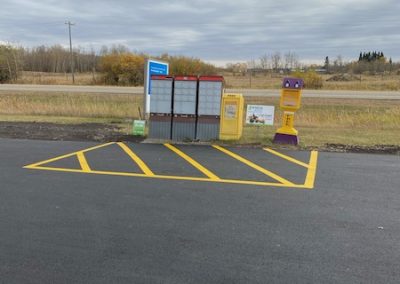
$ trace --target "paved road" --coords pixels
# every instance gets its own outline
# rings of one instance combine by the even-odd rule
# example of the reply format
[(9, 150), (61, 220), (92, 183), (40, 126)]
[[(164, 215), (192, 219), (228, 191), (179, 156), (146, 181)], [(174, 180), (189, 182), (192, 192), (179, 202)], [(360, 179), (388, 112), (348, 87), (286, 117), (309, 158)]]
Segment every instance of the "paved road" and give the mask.
[[(319, 153), (314, 189), (224, 183), (74, 172), (81, 168), (96, 170), (134, 173), (140, 170), (117, 144), (85, 152), (78, 151), (96, 145), (92, 143), (18, 140), (0, 139), (0, 283), (272, 283), (399, 283), (400, 275), (400, 160), (400, 156), (328, 153)], [(155, 174), (194, 176), (200, 174), (182, 158), (162, 145), (124, 144), (137, 154)], [(232, 178), (261, 179), (260, 173), (225, 156), (212, 147), (176, 146), (182, 151), (194, 158), (216, 174)], [(301, 166), (259, 149), (228, 148), (232, 151), (294, 182), (300, 182), (305, 173)], [(71, 169), (71, 172), (22, 168), (26, 165), (75, 151), (77, 156), (68, 156), (42, 164), (49, 168)], [(285, 150), (285, 154), (307, 163), (310, 153)]]
[[(47, 92), (62, 92), (93, 93), (138, 94), (143, 94), (143, 87), (124, 87), (102, 86), (83, 86), (61, 85), (28, 85), (6, 84), (0, 84), (0, 91), (24, 91)], [(348, 91), (326, 90), (304, 90), (303, 93), (304, 97), (329, 98), (375, 99), (400, 99), (400, 92), (396, 91), (382, 91), (378, 92), (368, 91)], [(262, 90), (250, 89), (227, 89), (226, 92), (231, 93), (241, 93), (247, 96), (261, 96), (276, 97), (280, 96), (279, 90), (261, 89)]]

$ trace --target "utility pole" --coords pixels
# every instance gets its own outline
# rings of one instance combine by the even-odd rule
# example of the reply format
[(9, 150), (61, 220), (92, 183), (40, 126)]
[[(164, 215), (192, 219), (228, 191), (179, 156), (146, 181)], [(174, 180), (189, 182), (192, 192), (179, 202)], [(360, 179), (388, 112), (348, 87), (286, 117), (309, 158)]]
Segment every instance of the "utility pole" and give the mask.
[(74, 62), (72, 46), (71, 31), (71, 26), (76, 25), (74, 24), (69, 21), (64, 23), (67, 25), (68, 25), (69, 30), (69, 34), (70, 50), (70, 61), (72, 76), (72, 80), (73, 84), (75, 83), (74, 74)]

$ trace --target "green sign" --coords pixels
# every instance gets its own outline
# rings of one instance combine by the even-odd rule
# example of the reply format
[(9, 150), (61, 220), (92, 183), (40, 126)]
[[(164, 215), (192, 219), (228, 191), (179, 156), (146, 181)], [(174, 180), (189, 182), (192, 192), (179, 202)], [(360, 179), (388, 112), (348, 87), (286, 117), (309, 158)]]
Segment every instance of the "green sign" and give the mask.
[(146, 121), (144, 120), (134, 120), (133, 125), (133, 135), (140, 136), (144, 136), (145, 134), (145, 127)]

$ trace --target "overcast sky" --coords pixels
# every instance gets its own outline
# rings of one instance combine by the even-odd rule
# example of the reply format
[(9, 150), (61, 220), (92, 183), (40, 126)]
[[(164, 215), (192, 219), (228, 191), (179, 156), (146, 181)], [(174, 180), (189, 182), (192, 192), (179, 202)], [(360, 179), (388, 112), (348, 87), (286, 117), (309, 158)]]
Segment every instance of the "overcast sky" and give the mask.
[(264, 53), (270, 54), (276, 51), (283, 53), (290, 51), (296, 53), (302, 61), (324, 61), (325, 55), (333, 59), (339, 54), (348, 60), (358, 59), (359, 51), (379, 50), (395, 60), (400, 60), (400, 0), (394, 0), (278, 0), (232, 0), (228, 1), (194, 0), (189, 1), (131, 0), (108, 1), (100, 0), (55, 0), (0, 0), (0, 41), (29, 46), (61, 44), (68, 47), (68, 31), (64, 21), (69, 20), (77, 24), (72, 28), (73, 44), (98, 50), (104, 45), (122, 44), (135, 51), (157, 55), (164, 53), (197, 57), (215, 63), (246, 61), (259, 58)]

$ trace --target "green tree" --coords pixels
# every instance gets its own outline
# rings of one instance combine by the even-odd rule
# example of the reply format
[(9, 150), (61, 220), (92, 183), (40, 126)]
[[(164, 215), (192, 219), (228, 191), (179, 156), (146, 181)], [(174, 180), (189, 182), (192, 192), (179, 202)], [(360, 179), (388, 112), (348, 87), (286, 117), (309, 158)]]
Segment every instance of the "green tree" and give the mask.
[(0, 83), (2, 83), (13, 80), (17, 79), (19, 70), (20, 69), (19, 50), (9, 45), (0, 45)]

